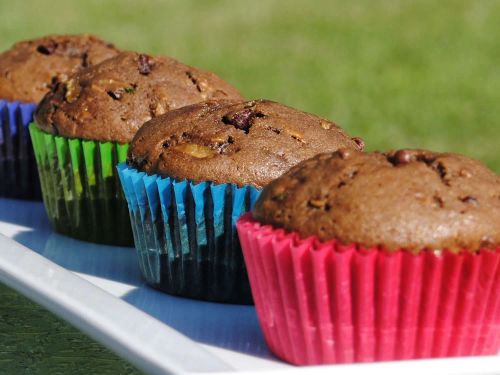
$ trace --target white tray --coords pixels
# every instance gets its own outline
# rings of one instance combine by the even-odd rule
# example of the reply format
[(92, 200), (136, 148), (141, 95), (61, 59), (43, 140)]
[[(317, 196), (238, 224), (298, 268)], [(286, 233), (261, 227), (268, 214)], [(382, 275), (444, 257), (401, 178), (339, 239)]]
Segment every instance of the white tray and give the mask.
[(53, 233), (50, 229), (42, 204), (0, 198), (0, 280), (60, 316), (108, 347), (147, 373), (156, 374), (252, 372), (275, 374), (292, 373), (349, 375), (358, 374), (395, 374), (500, 375), (500, 356), (461, 358), (310, 367), (297, 368), (276, 360), (266, 348), (253, 307), (203, 302), (169, 296), (147, 287), (140, 278), (135, 251), (131, 248), (111, 247), (78, 241)]

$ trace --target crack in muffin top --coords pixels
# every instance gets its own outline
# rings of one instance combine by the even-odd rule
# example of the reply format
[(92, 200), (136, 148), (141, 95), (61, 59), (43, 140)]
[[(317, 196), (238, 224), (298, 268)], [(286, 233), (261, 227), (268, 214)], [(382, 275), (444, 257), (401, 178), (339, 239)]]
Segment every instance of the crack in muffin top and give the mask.
[(79, 138), (102, 141), (114, 141), (120, 143), (129, 143), (138, 129), (146, 122), (171, 110), (191, 104), (214, 98), (243, 99), (237, 90), (213, 73), (200, 70), (186, 65), (166, 56), (153, 56), (132, 52), (123, 52), (118, 55), (99, 64), (80, 71), (71, 77), (64, 83), (58, 84), (43, 99), (35, 113), (36, 124), (44, 131), (73, 138)]
[(95, 36), (87, 34), (80, 35), (51, 35), (36, 39), (16, 43), (8, 50), (0, 54), (0, 99), (25, 102), (39, 102), (45, 94), (59, 82), (65, 82), (69, 75), (81, 69), (101, 62), (118, 54), (119, 50), (109, 43)]
[(297, 232), (303, 239), (314, 235), (322, 241), (336, 239), (345, 244), (357, 243), (367, 247), (380, 246), (388, 250), (404, 249), (415, 252), (425, 249), (458, 251), (463, 250), (477, 251), (482, 248), (497, 249), (500, 245), (500, 177), (479, 162), (458, 154), (433, 152), (422, 150), (402, 150), (385, 153), (362, 153), (349, 150), (340, 150), (335, 153), (319, 155), (296, 166), (284, 175), (267, 186), (256, 203), (253, 214), (256, 220), (292, 232)]
[(219, 100), (200, 103), (175, 110), (154, 119), (144, 125), (133, 139), (128, 156), (128, 163), (144, 172), (194, 181), (212, 181), (216, 183), (233, 183), (241, 186), (247, 184), (260, 188), (287, 171), (290, 167), (319, 153), (333, 151), (342, 148), (363, 149), (362, 139), (349, 137), (342, 129), (332, 122), (311, 114), (303, 112), (269, 100), (257, 100), (244, 102), (231, 100)]

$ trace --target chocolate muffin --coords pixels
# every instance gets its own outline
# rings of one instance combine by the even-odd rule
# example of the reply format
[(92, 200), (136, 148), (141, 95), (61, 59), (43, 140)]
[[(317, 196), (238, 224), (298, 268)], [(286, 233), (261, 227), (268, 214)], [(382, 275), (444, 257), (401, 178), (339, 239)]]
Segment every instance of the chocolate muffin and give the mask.
[(361, 139), (350, 137), (335, 123), (311, 114), (303, 112), (269, 100), (256, 100), (247, 102), (227, 101), (209, 101), (185, 107), (156, 118), (144, 125), (136, 134), (129, 150), (128, 164), (146, 173), (194, 181), (211, 181), (215, 183), (232, 183), (242, 186), (248, 184), (261, 188), (299, 162), (322, 152), (334, 151), (340, 148), (359, 150), (364, 146)]
[(500, 246), (500, 177), (478, 162), (461, 155), (420, 150), (402, 150), (385, 153), (364, 153), (342, 150), (335, 153), (320, 155), (298, 165), (266, 188), (255, 207), (254, 216), (259, 222), (299, 233), (301, 237), (316, 236), (323, 241), (337, 239), (345, 243), (355, 242), (367, 246), (382, 246), (389, 250), (407, 249), (413, 251), (424, 249), (446, 249), (457, 252), (463, 249), (474, 251), (486, 246)]
[(396, 360), (454, 356), (495, 355), (499, 352), (500, 249), (500, 177), (478, 162), (461, 155), (418, 150), (365, 153), (349, 150), (340, 150), (334, 153), (322, 154), (299, 164), (265, 187), (251, 214), (241, 217), (237, 226), (259, 319), (269, 349), (280, 358), (298, 365)]
[(84, 240), (115, 245), (129, 245), (133, 243), (126, 203), (121, 190), (116, 165), (125, 160), (129, 142), (143, 123), (176, 108), (202, 101), (208, 98), (231, 98), (241, 100), (240, 93), (213, 73), (204, 72), (163, 56), (154, 57), (133, 52), (123, 52), (110, 59), (77, 72), (64, 82), (58, 82), (42, 100), (35, 113), (36, 124), (30, 127), (41, 178), (45, 205), (52, 224), (56, 231)]
[(152, 56), (131, 52), (123, 52), (102, 63), (84, 70), (74, 75), (64, 83), (57, 84), (49, 94), (42, 100), (35, 114), (36, 123), (43, 131), (66, 137), (125, 143), (130, 142), (137, 131), (145, 122), (174, 109), (209, 99), (243, 99), (238, 91), (213, 73), (190, 67), (166, 56)]
[(52, 35), (16, 43), (12, 48), (0, 54), (0, 98), (13, 101), (32, 102), (39, 102), (46, 93), (57, 83), (66, 81), (69, 75), (81, 69), (101, 62), (116, 55), (119, 51), (111, 44), (93, 35), (84, 34), (82, 35)]
[(118, 50), (108, 43), (92, 35), (81, 35), (63, 36), (53, 35), (32, 40), (16, 43), (11, 49), (0, 54), (0, 195), (5, 197), (37, 200), (41, 199), (40, 184), (33, 149), (27, 128), (33, 119), (33, 112), (40, 99), (55, 85), (66, 80), (69, 75), (90, 65), (98, 63), (117, 54)]
[(148, 284), (168, 293), (192, 298), (235, 303), (251, 303), (252, 299), (246, 271), (235, 226), (236, 220), (251, 208), (260, 193), (260, 189), (294, 165), (318, 153), (337, 150), (340, 146), (356, 150), (363, 148), (363, 141), (350, 137), (340, 128), (332, 122), (268, 100), (257, 100), (246, 102), (231, 100), (219, 100), (200, 103), (178, 109), (151, 120), (140, 129), (132, 141), (128, 156), (128, 164), (119, 165), (119, 171), (129, 207), (142, 274)]

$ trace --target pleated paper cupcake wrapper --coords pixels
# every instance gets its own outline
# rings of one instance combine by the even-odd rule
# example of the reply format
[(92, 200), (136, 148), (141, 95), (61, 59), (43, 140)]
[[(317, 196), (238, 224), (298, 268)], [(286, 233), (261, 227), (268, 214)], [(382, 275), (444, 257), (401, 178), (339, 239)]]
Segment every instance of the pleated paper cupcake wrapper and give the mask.
[(247, 274), (235, 226), (236, 220), (251, 208), (261, 191), (251, 186), (238, 187), (232, 184), (215, 184), (210, 182), (194, 183), (187, 180), (176, 180), (155, 175), (149, 175), (129, 167), (124, 163), (117, 166), (127, 200), (142, 274), (147, 283), (158, 289), (170, 294), (199, 299), (232, 303), (251, 304), (252, 300)]
[(13, 101), (0, 100), (0, 197), (34, 200), (41, 200), (41, 195), (40, 186), (37, 169), (30, 138), (28, 132), (28, 126), (32, 119), (33, 113), (36, 107), (35, 103), (24, 103)]
[(121, 188), (117, 172), (115, 167), (117, 163), (125, 160), (128, 146), (111, 142), (101, 142), (77, 139), (72, 139), (43, 132), (33, 123), (29, 129), (31, 135), (40, 177), (44, 203), (50, 222), (56, 232), (81, 240), (112, 245), (133, 246), (133, 239), (126, 201)]
[(423, 250), (418, 256), (402, 250), (393, 253), (385, 252), (379, 249), (364, 249), (354, 245), (344, 246), (334, 241), (323, 244), (312, 238), (302, 240), (295, 234), (287, 234), (282, 230), (260, 225), (246, 214), (237, 225), (259, 320), (269, 348), (277, 356), (296, 365), (381, 361), (438, 357), (498, 354), (500, 347), (500, 247), (495, 251), (482, 250), (478, 253), (464, 252), (456, 254), (445, 251), (439, 254)]

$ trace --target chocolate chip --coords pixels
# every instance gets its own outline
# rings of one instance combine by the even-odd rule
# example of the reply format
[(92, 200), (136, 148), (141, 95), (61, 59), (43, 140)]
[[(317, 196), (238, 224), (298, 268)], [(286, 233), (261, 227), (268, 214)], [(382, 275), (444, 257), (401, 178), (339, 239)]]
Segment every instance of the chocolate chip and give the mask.
[(469, 195), (470, 196), (467, 196), (459, 198), (462, 202), (467, 204), (471, 204), (475, 206), (479, 205), (478, 204), (478, 202), (477, 198), (474, 197)]
[(436, 167), (436, 171), (437, 170), (439, 175), (441, 179), (443, 179), (445, 178), (447, 174), (446, 168), (443, 163), (438, 163)]
[(133, 165), (138, 169), (141, 169), (150, 164), (150, 162), (147, 157), (136, 156), (132, 156), (128, 158), (129, 163)]
[(122, 98), (123, 94), (128, 93), (126, 94), (131, 94), (135, 93), (137, 85), (135, 84), (131, 84), (133, 85), (129, 86), (112, 90), (107, 91), (108, 95), (115, 100), (118, 100)]
[(365, 146), (365, 144), (362, 138), (358, 137), (355, 137), (351, 139), (356, 143), (358, 150), (363, 150)]
[(435, 160), (435, 157), (431, 155), (428, 155), (419, 151), (414, 152), (414, 153), (416, 156), (416, 160), (425, 164), (430, 167)]
[(84, 67), (88, 67), (89, 65), (88, 57), (88, 53), (86, 52), (84, 52), (81, 56), (81, 66)]
[(486, 248), (493, 247), (495, 243), (495, 242), (491, 236), (486, 235), (482, 237), (481, 242), (481, 246), (482, 248)]
[[(165, 148), (169, 148), (169, 147), (177, 145), (179, 142), (179, 137), (175, 136), (177, 135), (173, 135), (168, 138), (168, 139), (163, 142), (162, 147)], [(181, 135), (181, 139), (182, 141), (182, 137)]]
[(266, 128), (266, 129), (271, 131), (277, 134), (280, 134), (281, 132), (281, 130), (277, 128), (269, 126), (267, 127)]
[(389, 158), (389, 160), (394, 166), (403, 165), (410, 163), (413, 159), (413, 153), (407, 150), (398, 150), (393, 156)]
[(434, 203), (437, 207), (442, 208), (444, 207), (444, 201), (441, 196), (435, 195), (434, 194), (433, 199)]
[(145, 54), (140, 54), (139, 56), (138, 63), (138, 67), (140, 74), (147, 75), (152, 72), (153, 61), (151, 57)]
[(352, 151), (348, 149), (340, 149), (336, 151), (336, 153), (341, 159), (345, 160), (349, 158), (352, 154)]
[(48, 86), (49, 89), (53, 92), (55, 92), (57, 89), (59, 84), (59, 80), (57, 76), (53, 76), (51, 80), (51, 82)]
[(247, 108), (235, 113), (226, 114), (222, 119), (223, 123), (228, 124), (226, 125), (231, 125), (240, 130), (243, 130), (247, 135), (253, 123), (254, 118), (256, 117), (256, 113), (251, 108)]
[(57, 43), (51, 40), (46, 43), (38, 46), (37, 49), (38, 52), (45, 55), (50, 55), (54, 53), (57, 48)]
[(107, 91), (107, 94), (112, 98), (115, 100), (117, 100), (121, 99), (122, 95), (124, 91), (123, 89), (118, 89), (113, 91), (114, 90)]
[(202, 92), (201, 86), (200, 85), (198, 81), (193, 75), (191, 72), (187, 71), (188, 72), (185, 72), (187, 77), (188, 77), (196, 88), (198, 92)]

